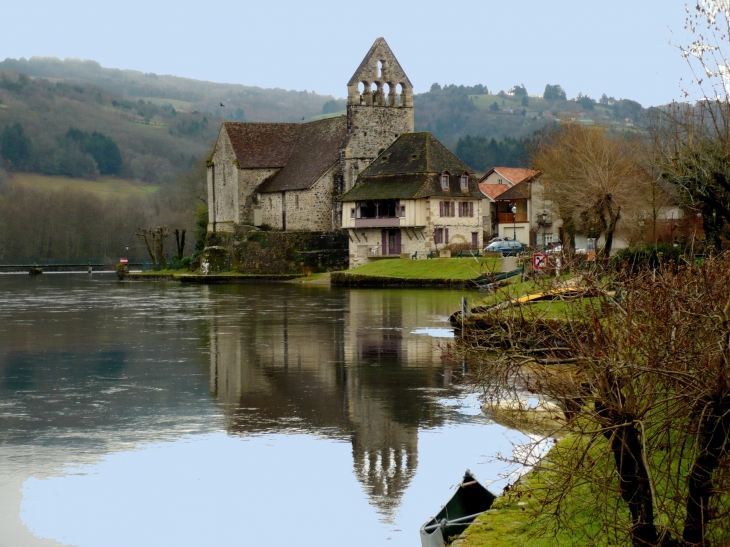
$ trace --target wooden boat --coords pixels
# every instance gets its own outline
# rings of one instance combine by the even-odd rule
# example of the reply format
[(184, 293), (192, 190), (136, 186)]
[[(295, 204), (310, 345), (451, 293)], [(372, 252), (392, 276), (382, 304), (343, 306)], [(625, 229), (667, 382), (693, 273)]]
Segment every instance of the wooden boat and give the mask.
[(468, 469), (453, 496), (441, 510), (421, 527), (420, 532), (421, 543), (422, 547), (443, 547), (448, 544), (450, 539), (461, 534), (473, 521), (478, 515), (489, 509), (496, 498), (490, 491), (479, 483)]

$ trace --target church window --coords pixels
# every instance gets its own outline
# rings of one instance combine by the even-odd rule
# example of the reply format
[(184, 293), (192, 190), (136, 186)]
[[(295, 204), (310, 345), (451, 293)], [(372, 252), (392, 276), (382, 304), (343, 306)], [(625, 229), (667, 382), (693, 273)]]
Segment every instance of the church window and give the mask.
[(461, 183), (461, 189), (463, 190), (467, 190), (468, 188), (468, 175), (464, 174), (463, 174), (460, 181)]
[(448, 190), (449, 188), (449, 174), (444, 172), (441, 176), (441, 186), (443, 190)]

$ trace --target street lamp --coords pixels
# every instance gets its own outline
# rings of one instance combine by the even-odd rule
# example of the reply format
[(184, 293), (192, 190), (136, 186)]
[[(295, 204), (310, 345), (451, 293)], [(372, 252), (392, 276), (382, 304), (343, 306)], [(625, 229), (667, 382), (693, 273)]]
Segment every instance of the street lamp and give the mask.
[(516, 240), (516, 215), (517, 209), (516, 204), (513, 204), (511, 210), (513, 214), (513, 240), (517, 241)]
[(543, 253), (545, 253), (546, 249), (546, 228), (548, 213), (544, 210), (541, 215), (543, 228)]

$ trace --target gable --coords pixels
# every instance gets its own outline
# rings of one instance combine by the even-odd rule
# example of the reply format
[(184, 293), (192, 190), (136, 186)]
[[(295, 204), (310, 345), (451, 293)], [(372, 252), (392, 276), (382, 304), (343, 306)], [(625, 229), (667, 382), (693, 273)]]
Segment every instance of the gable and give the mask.
[[(356, 85), (361, 82), (385, 81), (405, 85), (412, 88), (412, 84), (384, 38), (381, 37), (376, 39), (372, 46), (362, 61), (349, 81), (347, 85), (350, 86)], [(383, 62), (382, 74), (378, 75), (378, 61)]]

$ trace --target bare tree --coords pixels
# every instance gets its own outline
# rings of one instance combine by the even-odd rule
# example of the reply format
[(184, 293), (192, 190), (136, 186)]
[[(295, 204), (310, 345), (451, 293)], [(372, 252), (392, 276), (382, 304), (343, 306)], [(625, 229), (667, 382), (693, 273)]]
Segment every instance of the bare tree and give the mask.
[[(544, 531), (572, 529), (582, 517), (599, 528), (588, 544), (617, 544), (629, 540), (634, 547), (687, 545), (718, 546), (730, 543), (730, 290), (730, 257), (719, 257), (695, 267), (666, 264), (657, 271), (632, 272), (626, 267), (609, 280), (583, 280), (580, 291), (585, 298), (561, 301), (554, 309), (503, 305), (481, 310), (466, 322), (467, 343), (463, 348), (472, 369), (471, 381), (478, 387), (489, 406), (538, 394), (562, 409), (549, 436), (567, 435), (536, 469), (539, 485), (533, 493), (541, 499), (535, 517), (544, 522)], [(570, 513), (576, 506), (565, 502), (570, 498), (580, 498), (580, 516)], [(559, 294), (567, 288), (550, 282), (544, 288)], [(523, 464), (534, 454), (523, 452)], [(544, 439), (536, 439), (535, 449)]]
[(641, 166), (640, 147), (629, 138), (613, 138), (601, 129), (585, 127), (574, 123), (566, 123), (539, 143), (532, 159), (534, 168), (541, 171), (546, 187), (546, 195), (560, 207), (562, 218), (568, 221), (568, 229), (574, 231), (580, 226), (589, 237), (605, 237), (604, 252), (606, 256), (610, 255), (618, 223), (623, 212), (635, 205), (637, 188), (644, 185), (649, 176)]

